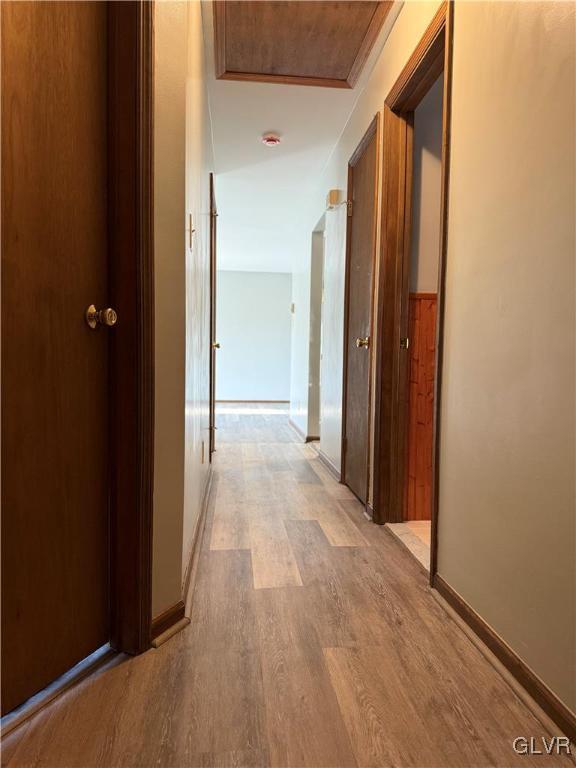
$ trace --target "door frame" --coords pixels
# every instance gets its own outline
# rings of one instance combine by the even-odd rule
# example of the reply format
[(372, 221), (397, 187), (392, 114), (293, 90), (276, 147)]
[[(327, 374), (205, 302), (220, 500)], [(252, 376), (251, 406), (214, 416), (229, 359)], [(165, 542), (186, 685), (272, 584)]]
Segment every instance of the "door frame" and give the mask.
[(374, 307), (376, 276), (378, 212), (378, 201), (380, 182), (381, 148), (381, 126), (380, 113), (377, 112), (349, 160), (347, 176), (347, 214), (344, 301), (343, 341), (342, 425), (341, 440), (341, 463), (340, 482), (346, 485), (346, 464), (347, 442), (346, 430), (347, 416), (348, 343), (350, 292), (350, 268), (352, 237), (353, 207), (353, 170), (370, 141), (375, 135), (376, 145), (376, 154), (374, 188), (373, 246), (372, 263), (372, 281), (370, 303), (370, 332), (368, 394), (368, 436), (366, 448), (367, 455), (366, 494), (365, 508), (369, 509), (370, 496), (371, 456), (372, 385), (374, 357), (372, 341), (374, 337)]
[(453, 40), (453, 0), (442, 3), (389, 93), (384, 104), (383, 132), (384, 136), (381, 234), (377, 318), (373, 509), (375, 522), (380, 524), (403, 521), (408, 390), (407, 382), (408, 364), (407, 349), (401, 347), (401, 339), (408, 337), (408, 325), (413, 136), (414, 111), (439, 76), (444, 72), (441, 189), (441, 217), (437, 303), (436, 350), (433, 431), (432, 526), (430, 575), (432, 582), (436, 570), (439, 488), (440, 422), (444, 313), (444, 295), (447, 245)]
[(210, 296), (209, 365), (209, 461), (212, 462), (212, 455), (216, 449), (215, 444), (215, 433), (216, 429), (215, 418), (216, 386), (216, 316), (217, 261), (217, 217), (218, 217), (215, 193), (214, 173), (209, 173), (210, 217)]
[(108, 71), (109, 93), (108, 143), (109, 163), (109, 208), (110, 302), (119, 311), (119, 322), (111, 336), (110, 397), (110, 646), (117, 651), (134, 654), (148, 650), (151, 640), (152, 550), (154, 447), (154, 321), (153, 220), (153, 119), (154, 3), (146, 0), (133, 0), (124, 3), (108, 2)]

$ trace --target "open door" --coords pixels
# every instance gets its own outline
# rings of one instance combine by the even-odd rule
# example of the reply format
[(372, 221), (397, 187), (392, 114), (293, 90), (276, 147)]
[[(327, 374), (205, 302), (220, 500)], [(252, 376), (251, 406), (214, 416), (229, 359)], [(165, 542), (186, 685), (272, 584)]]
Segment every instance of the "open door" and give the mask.
[[(452, 4), (443, 2), (385, 100), (383, 115), (384, 141), (380, 270), (379, 274), (377, 331), (373, 508), (375, 522), (395, 523), (431, 518), (430, 573), (434, 577), (437, 540), (439, 415), (442, 361), (443, 321), (443, 294), (445, 275), (449, 164), (449, 142), (452, 40)], [(442, 95), (441, 171), (440, 205), (436, 293), (410, 293), (412, 213), (413, 145), (415, 111), (431, 91), (439, 88)], [(423, 433), (418, 452), (415, 432), (418, 427)], [(416, 497), (416, 487), (420, 483), (420, 501)]]
[(210, 462), (212, 459), (212, 455), (216, 448), (215, 443), (215, 433), (216, 429), (215, 422), (216, 374), (216, 353), (219, 345), (216, 339), (216, 291), (217, 275), (216, 266), (217, 224), (217, 213), (214, 184), (214, 175), (210, 172), (210, 291), (210, 391), (209, 414), (209, 448)]

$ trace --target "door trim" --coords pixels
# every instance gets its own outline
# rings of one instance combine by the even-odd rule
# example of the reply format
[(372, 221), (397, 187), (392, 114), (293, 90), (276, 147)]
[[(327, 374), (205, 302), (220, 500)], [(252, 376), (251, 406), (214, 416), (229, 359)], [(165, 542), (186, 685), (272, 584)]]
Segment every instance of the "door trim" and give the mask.
[(154, 447), (154, 288), (153, 255), (153, 36), (154, 3), (143, 0), (108, 4), (109, 130), (109, 206), (110, 293), (112, 305), (118, 308), (119, 322), (113, 335), (111, 351), (110, 496), (110, 578), (111, 645), (115, 650), (133, 654), (148, 650), (151, 640), (152, 549)]
[[(380, 113), (377, 112), (364, 135), (354, 151), (348, 163), (347, 188), (347, 205), (352, 204), (353, 184), (353, 169), (372, 138), (376, 136), (376, 160), (375, 165), (373, 239), (374, 245), (372, 259), (372, 276), (370, 314), (370, 340), (374, 338), (374, 307), (376, 276), (376, 265), (378, 214), (378, 199), (380, 179), (381, 152)], [(343, 369), (342, 402), (341, 465), (340, 482), (346, 485), (346, 462), (347, 440), (346, 434), (347, 412), (348, 344), (350, 292), (350, 266), (353, 207), (352, 214), (347, 213), (345, 269), (344, 304), (343, 339)], [(370, 453), (372, 402), (372, 383), (374, 359), (374, 352), (371, 344), (369, 352), (368, 409), (368, 438), (366, 447), (367, 455), (366, 499), (365, 508), (369, 509), (371, 468)]]
[(388, 95), (384, 107), (384, 135), (382, 213), (377, 319), (373, 505), (375, 523), (403, 521), (403, 498), (405, 475), (406, 412), (407, 398), (406, 378), (408, 355), (400, 346), (400, 338), (407, 334), (411, 211), (412, 139), (414, 110), (438, 77), (444, 72), (441, 189), (441, 224), (437, 302), (436, 352), (433, 435), (431, 582), (436, 570), (438, 518), (441, 386), (443, 343), (444, 293), (447, 244), (452, 74), (453, 24), (454, 3), (450, 1), (442, 3)]

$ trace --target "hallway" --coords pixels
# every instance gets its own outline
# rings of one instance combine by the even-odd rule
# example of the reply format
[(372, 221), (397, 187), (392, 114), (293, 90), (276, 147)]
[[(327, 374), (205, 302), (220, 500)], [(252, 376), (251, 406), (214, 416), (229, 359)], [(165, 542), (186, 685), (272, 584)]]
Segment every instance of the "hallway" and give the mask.
[(386, 530), (367, 521), (358, 502), (324, 470), (313, 447), (299, 443), (289, 427), (283, 406), (226, 406), (219, 407), (216, 472), (191, 610), (191, 625), (158, 649), (134, 658), (120, 658), (72, 690), (5, 740), (2, 763), (11, 766), (174, 766), (441, 766), (572, 765), (566, 758), (519, 756), (511, 750), (514, 737), (546, 735), (546, 731), (432, 596), (423, 571)]

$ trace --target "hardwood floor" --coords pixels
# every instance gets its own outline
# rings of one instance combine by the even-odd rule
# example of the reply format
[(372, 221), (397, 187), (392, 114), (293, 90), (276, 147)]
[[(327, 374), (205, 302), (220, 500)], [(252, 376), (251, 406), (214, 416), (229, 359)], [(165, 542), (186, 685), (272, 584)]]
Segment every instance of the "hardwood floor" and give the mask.
[(89, 767), (219, 766), (401, 767), (574, 765), (565, 757), (516, 755), (511, 748), (514, 737), (549, 735), (537, 720), (432, 596), (421, 568), (387, 531), (367, 521), (357, 500), (324, 469), (312, 447), (298, 443), (280, 406), (249, 406), (234, 414), (230, 405), (218, 417), (216, 477), (190, 615), (192, 624), (158, 649), (135, 658), (121, 657), (70, 691), (5, 740), (2, 761), (7, 766)]

